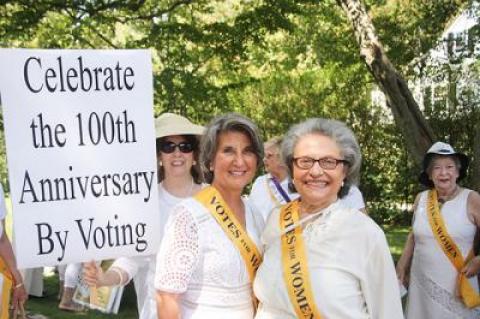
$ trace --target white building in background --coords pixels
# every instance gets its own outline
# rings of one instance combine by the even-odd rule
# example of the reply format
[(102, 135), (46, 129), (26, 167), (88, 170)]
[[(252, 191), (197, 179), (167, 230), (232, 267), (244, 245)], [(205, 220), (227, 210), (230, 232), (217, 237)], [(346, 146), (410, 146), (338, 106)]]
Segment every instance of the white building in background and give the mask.
[[(472, 105), (472, 103), (480, 107), (480, 26), (479, 21), (480, 3), (475, 1), (457, 17), (449, 25), (441, 36), (436, 46), (423, 56), (416, 59), (411, 66), (415, 75), (408, 83), (414, 97), (422, 111), (428, 111), (433, 107), (453, 111), (458, 107), (466, 103)], [(384, 94), (377, 88), (371, 92), (372, 105), (386, 106), (386, 100)], [(474, 69), (477, 64), (477, 70)]]

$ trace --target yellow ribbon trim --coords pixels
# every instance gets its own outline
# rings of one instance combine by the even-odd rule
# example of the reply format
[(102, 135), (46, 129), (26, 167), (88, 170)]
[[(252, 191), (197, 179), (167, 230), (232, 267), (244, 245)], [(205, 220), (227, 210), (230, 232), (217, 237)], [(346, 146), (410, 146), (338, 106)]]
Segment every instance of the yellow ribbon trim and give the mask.
[(5, 319), (9, 318), (9, 311), (10, 293), (12, 288), (13, 282), (13, 277), (10, 271), (2, 258), (0, 256), (0, 274), (3, 278), (3, 282), (2, 284), (1, 291), (0, 318)]
[(234, 244), (239, 251), (244, 261), (248, 271), (252, 284), (257, 270), (262, 261), (262, 255), (253, 241), (248, 235), (231, 210), (223, 199), (218, 191), (212, 186), (205, 188), (194, 196), (194, 198), (207, 208), (228, 237)]
[[(284, 280), (286, 284), (290, 300), (293, 305), (298, 318), (320, 319), (322, 318), (314, 302), (313, 291), (311, 287), (306, 255), (302, 235), (302, 229), (300, 225), (282, 235), (281, 239), (282, 245), (282, 259)], [(282, 207), (280, 214), (280, 228), (282, 232), (288, 227), (298, 222), (299, 218), (299, 200), (295, 200)]]
[(431, 190), (428, 192), (427, 209), (427, 214), (431, 229), (437, 242), (450, 261), (458, 271), (457, 284), (457, 288), (461, 301), (469, 308), (473, 308), (480, 305), (480, 296), (473, 288), (465, 275), (461, 271), (464, 266), (473, 258), (473, 251), (470, 251), (465, 261), (460, 250), (454, 241), (448, 233), (445, 223), (441, 215), (437, 199), (437, 194), (436, 190)]

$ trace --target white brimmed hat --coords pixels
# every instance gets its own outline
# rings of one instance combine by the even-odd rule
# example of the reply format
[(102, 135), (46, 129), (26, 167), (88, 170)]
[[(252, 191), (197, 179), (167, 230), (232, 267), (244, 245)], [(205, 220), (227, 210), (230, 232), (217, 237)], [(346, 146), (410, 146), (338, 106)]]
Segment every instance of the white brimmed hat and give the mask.
[(202, 135), (205, 127), (191, 123), (188, 119), (179, 115), (172, 113), (164, 113), (155, 119), (155, 125), (156, 139), (161, 138), (166, 136), (179, 135)]
[(428, 176), (427, 169), (434, 155), (452, 156), (458, 158), (460, 162), (461, 167), (460, 167), (458, 180), (463, 179), (466, 175), (467, 170), (469, 163), (469, 159), (465, 154), (461, 153), (455, 151), (451, 145), (443, 142), (435, 142), (429, 149), (425, 155), (423, 161), (423, 169), (419, 177), (419, 182), (428, 187), (433, 187), (433, 183)]

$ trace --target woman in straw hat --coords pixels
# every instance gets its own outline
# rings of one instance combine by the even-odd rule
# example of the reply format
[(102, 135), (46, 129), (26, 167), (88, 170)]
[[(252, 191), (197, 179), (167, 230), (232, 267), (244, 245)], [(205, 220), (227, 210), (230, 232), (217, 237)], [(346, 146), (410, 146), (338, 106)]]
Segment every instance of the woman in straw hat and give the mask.
[(451, 145), (437, 141), (427, 152), (423, 161), (423, 170), (420, 176), (420, 183), (429, 188), (417, 195), (414, 206), (413, 230), (409, 235), (402, 255), (397, 265), (397, 274), (400, 281), (405, 285), (409, 284), (406, 317), (411, 319), (422, 318), (450, 319), (457, 318), (480, 318), (480, 299), (477, 275), (480, 270), (480, 256), (475, 256), (473, 248), (475, 235), (480, 224), (480, 195), (474, 191), (461, 187), (457, 182), (465, 177), (469, 162), (467, 156), (454, 150)]
[(204, 189), (192, 198), (185, 200), (174, 208), (165, 229), (165, 234), (157, 259), (157, 270), (155, 281), (159, 318), (166, 319), (180, 318), (187, 319), (197, 318), (220, 319), (252, 319), (254, 312), (251, 283), (257, 267), (261, 260), (261, 252), (259, 248), (259, 235), (263, 225), (262, 217), (254, 213), (241, 195), (245, 187), (253, 178), (263, 156), (263, 147), (256, 127), (249, 119), (237, 114), (227, 114), (213, 119), (205, 130), (200, 149), (200, 164), (206, 180), (212, 185)]
[[(155, 120), (157, 158), (159, 178), (158, 190), (159, 202), (159, 217), (161, 221), (160, 237), (163, 237), (163, 229), (168, 217), (171, 208), (185, 198), (192, 196), (202, 188), (200, 173), (197, 162), (198, 139), (203, 132), (203, 127), (191, 123), (187, 118), (171, 113), (164, 113)], [(107, 272), (103, 272), (93, 261), (85, 266), (84, 276), (87, 283), (94, 286), (102, 286), (125, 285), (133, 278), (136, 289), (139, 318), (144, 319), (156, 319), (157, 315), (155, 298), (154, 279), (156, 264), (156, 255), (136, 257), (123, 257), (116, 260)]]

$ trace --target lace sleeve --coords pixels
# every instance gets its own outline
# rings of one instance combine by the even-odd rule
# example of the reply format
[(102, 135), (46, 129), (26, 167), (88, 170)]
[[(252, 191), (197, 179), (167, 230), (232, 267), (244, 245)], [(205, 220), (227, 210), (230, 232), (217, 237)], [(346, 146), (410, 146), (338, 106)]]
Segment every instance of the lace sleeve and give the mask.
[(181, 293), (185, 292), (198, 260), (199, 249), (198, 228), (190, 211), (183, 205), (179, 205), (174, 207), (165, 228), (165, 233), (157, 257), (157, 261), (155, 279), (155, 289), (172, 293)]

